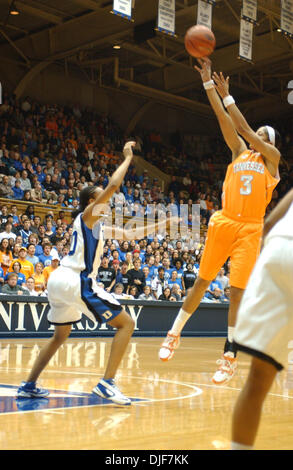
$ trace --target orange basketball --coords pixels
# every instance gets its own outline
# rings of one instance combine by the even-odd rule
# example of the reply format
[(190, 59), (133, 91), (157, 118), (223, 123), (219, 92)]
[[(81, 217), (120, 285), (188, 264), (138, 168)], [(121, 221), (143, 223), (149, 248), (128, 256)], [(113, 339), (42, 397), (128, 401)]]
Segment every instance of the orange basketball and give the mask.
[(188, 53), (192, 56), (196, 58), (200, 58), (208, 56), (213, 52), (215, 48), (216, 42), (214, 34), (210, 29), (205, 26), (201, 25), (195, 25), (188, 29), (185, 35), (185, 47)]

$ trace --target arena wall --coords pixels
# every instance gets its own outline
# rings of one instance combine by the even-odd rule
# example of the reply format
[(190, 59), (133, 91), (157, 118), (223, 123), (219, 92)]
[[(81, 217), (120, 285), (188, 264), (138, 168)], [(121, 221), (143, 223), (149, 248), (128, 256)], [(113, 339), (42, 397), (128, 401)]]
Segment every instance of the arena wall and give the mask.
[[(46, 297), (23, 297), (0, 295), (0, 338), (48, 337), (53, 335), (54, 326), (48, 324), (47, 317), (49, 305)], [(127, 300), (121, 300), (121, 304), (125, 306), (126, 311), (130, 314), (135, 322), (134, 336), (165, 336), (183, 302)], [(222, 304), (201, 303), (195, 315), (192, 316), (182, 332), (182, 336), (226, 336), (227, 329), (228, 305)], [(71, 337), (89, 337), (93, 336), (110, 337), (114, 335), (115, 331), (109, 325), (91, 321), (83, 315), (81, 321), (73, 326)]]

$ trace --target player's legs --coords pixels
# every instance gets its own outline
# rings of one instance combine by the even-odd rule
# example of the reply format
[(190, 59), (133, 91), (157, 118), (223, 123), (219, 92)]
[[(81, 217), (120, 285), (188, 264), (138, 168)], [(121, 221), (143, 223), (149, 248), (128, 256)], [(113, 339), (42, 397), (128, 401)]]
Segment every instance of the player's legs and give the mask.
[(111, 350), (106, 369), (104, 376), (105, 379), (114, 379), (115, 376), (120, 363), (124, 355), (126, 349), (132, 336), (135, 324), (131, 316), (123, 309), (120, 314), (113, 320), (108, 324), (111, 326), (118, 329), (113, 339), (112, 343)]
[[(227, 342), (232, 343), (233, 332), (236, 322), (238, 309), (244, 292), (260, 252), (260, 247), (262, 230), (262, 226), (259, 224), (241, 224), (243, 225), (239, 232), (234, 244), (232, 248), (231, 259), (230, 286), (231, 286), (230, 295), (230, 303), (228, 317), (228, 337)], [(229, 346), (231, 351), (231, 344)]]
[(237, 368), (237, 352), (233, 344), (233, 338), (234, 330), (237, 318), (237, 314), (248, 280), (256, 262), (260, 250), (261, 224), (238, 224), (237, 238), (236, 237), (231, 250), (230, 295), (230, 302), (228, 314), (228, 334), (224, 346), (224, 351), (221, 359), (218, 360), (219, 367), (212, 379), (213, 383), (217, 385), (224, 385), (233, 378)]
[(233, 346), (233, 334), (237, 318), (237, 314), (242, 297), (245, 290), (237, 287), (231, 286), (230, 289), (230, 300), (228, 314), (228, 336), (224, 348), (224, 353), (228, 351), (233, 352), (236, 357), (236, 352)]
[(190, 290), (185, 300), (180, 311), (175, 320), (170, 331), (174, 335), (179, 335), (191, 315), (195, 312), (199, 305), (206, 291), (212, 280), (207, 280), (203, 279), (199, 276), (196, 280), (193, 286)]
[(216, 212), (210, 220), (205, 248), (201, 259), (199, 275), (183, 304), (167, 336), (161, 346), (159, 353), (160, 359), (164, 361), (170, 360), (174, 356), (174, 351), (179, 345), (181, 332), (187, 322), (198, 307), (208, 287), (219, 271), (229, 256), (230, 249), (234, 239), (235, 223), (222, 215), (221, 212)]
[(231, 286), (230, 291), (230, 301), (228, 315), (228, 335), (224, 345), (224, 350), (222, 358), (217, 361), (218, 366), (219, 365), (218, 369), (213, 376), (212, 380), (214, 384), (218, 385), (222, 385), (226, 383), (232, 379), (236, 372), (237, 368), (237, 351), (233, 343), (233, 335), (237, 317), (237, 312), (245, 289), (236, 288), (238, 287)]
[(253, 356), (249, 375), (246, 383), (237, 401), (233, 414), (232, 437), (232, 449), (241, 449), (245, 446), (252, 446), (255, 441), (261, 417), (263, 403), (278, 371), (282, 370), (287, 361), (288, 355), (287, 344), (292, 335), (293, 327), (292, 305), (293, 301), (292, 289), (293, 277), (292, 265), (293, 261), (293, 240), (275, 237), (266, 243), (251, 275), (238, 312), (234, 338), (235, 346), (240, 350)]
[(43, 348), (40, 353), (35, 362), (28, 376), (26, 381), (21, 383), (20, 387), (18, 388), (17, 395), (20, 398), (39, 398), (48, 396), (49, 394), (48, 390), (37, 388), (36, 383), (41, 373), (45, 368), (50, 360), (63, 343), (64, 343), (70, 334), (72, 325), (69, 325), (61, 325), (55, 326), (55, 331), (53, 336)]
[(198, 277), (195, 282), (192, 288), (190, 289), (181, 309), (179, 311), (172, 326), (165, 339), (161, 346), (159, 353), (159, 357), (162, 361), (166, 361), (171, 359), (174, 354), (174, 350), (178, 348), (180, 343), (180, 335), (185, 325), (198, 307), (204, 294), (208, 287), (211, 282)]
[(43, 348), (40, 353), (36, 360), (30, 373), (27, 379), (27, 382), (36, 382), (39, 376), (55, 353), (66, 340), (70, 334), (72, 326), (71, 324), (69, 325), (56, 325), (55, 328), (54, 335)]
[(93, 390), (94, 393), (102, 397), (110, 400), (117, 404), (124, 405), (130, 405), (132, 401), (120, 391), (115, 384), (114, 379), (118, 368), (128, 345), (134, 329), (134, 322), (130, 315), (123, 309), (120, 314), (116, 316), (113, 320), (108, 322), (112, 327), (117, 328), (117, 331), (113, 339), (109, 358), (104, 376)]
[(275, 366), (264, 360), (253, 357), (249, 374), (245, 385), (239, 396), (233, 411), (232, 428), (232, 449), (242, 450), (248, 447), (253, 447), (260, 422), (263, 404), (278, 371)]

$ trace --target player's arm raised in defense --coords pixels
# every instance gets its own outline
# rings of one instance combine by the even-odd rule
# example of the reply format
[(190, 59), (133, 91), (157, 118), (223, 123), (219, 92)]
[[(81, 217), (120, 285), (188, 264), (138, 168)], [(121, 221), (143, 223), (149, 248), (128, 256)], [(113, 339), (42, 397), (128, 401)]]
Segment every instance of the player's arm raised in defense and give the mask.
[(121, 185), (125, 176), (129, 166), (133, 158), (133, 153), (132, 148), (135, 144), (135, 142), (131, 141), (126, 143), (123, 149), (123, 154), (125, 158), (124, 162), (119, 166), (113, 174), (105, 190), (101, 190), (98, 194), (96, 198), (92, 203), (88, 205), (83, 214), (83, 219), (86, 225), (90, 228), (92, 228), (96, 222), (102, 215), (104, 211), (103, 205), (107, 204), (115, 192)]
[(111, 227), (111, 233), (108, 232), (107, 237), (112, 239), (129, 241), (135, 239), (142, 239), (150, 233), (157, 232), (161, 229), (166, 229), (166, 231), (172, 227), (178, 227), (179, 218), (175, 216), (165, 220), (164, 219), (159, 222), (146, 225), (142, 224), (141, 226), (137, 226), (134, 230), (130, 229), (126, 229), (115, 227)]
[(206, 90), (207, 96), (218, 121), (225, 141), (232, 153), (232, 160), (238, 157), (241, 153), (247, 149), (246, 145), (242, 138), (238, 134), (231, 118), (225, 109), (219, 96), (217, 91), (212, 83), (211, 72), (211, 61), (207, 57), (202, 59), (197, 59), (202, 68), (195, 66), (194, 68), (200, 73), (203, 83), (211, 82), (211, 87)]
[(278, 221), (284, 217), (293, 202), (293, 189), (291, 189), (281, 200), (277, 205), (266, 218), (264, 222), (263, 233), (263, 239), (275, 225)]
[[(233, 103), (228, 105), (227, 110), (235, 126), (238, 133), (258, 152), (273, 165), (273, 173), (276, 174), (277, 172), (280, 159), (280, 152), (275, 146), (270, 143), (266, 142), (251, 128), (235, 103)], [(213, 79), (215, 82), (218, 93), (224, 99), (229, 96), (229, 76), (225, 79), (222, 73), (218, 74), (214, 72), (213, 75)]]

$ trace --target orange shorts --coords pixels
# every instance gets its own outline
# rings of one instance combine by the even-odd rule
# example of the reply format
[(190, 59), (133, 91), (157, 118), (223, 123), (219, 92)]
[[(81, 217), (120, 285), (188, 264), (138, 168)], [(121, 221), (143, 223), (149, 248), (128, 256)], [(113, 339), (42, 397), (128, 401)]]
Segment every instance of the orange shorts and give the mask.
[(221, 211), (216, 211), (210, 219), (205, 247), (200, 263), (199, 276), (205, 280), (213, 280), (217, 275), (221, 268), (229, 257), (231, 262), (230, 269), (230, 285), (238, 288), (245, 289), (249, 278), (260, 252), (261, 238), (262, 234), (263, 224), (257, 223), (238, 222), (223, 215)]

